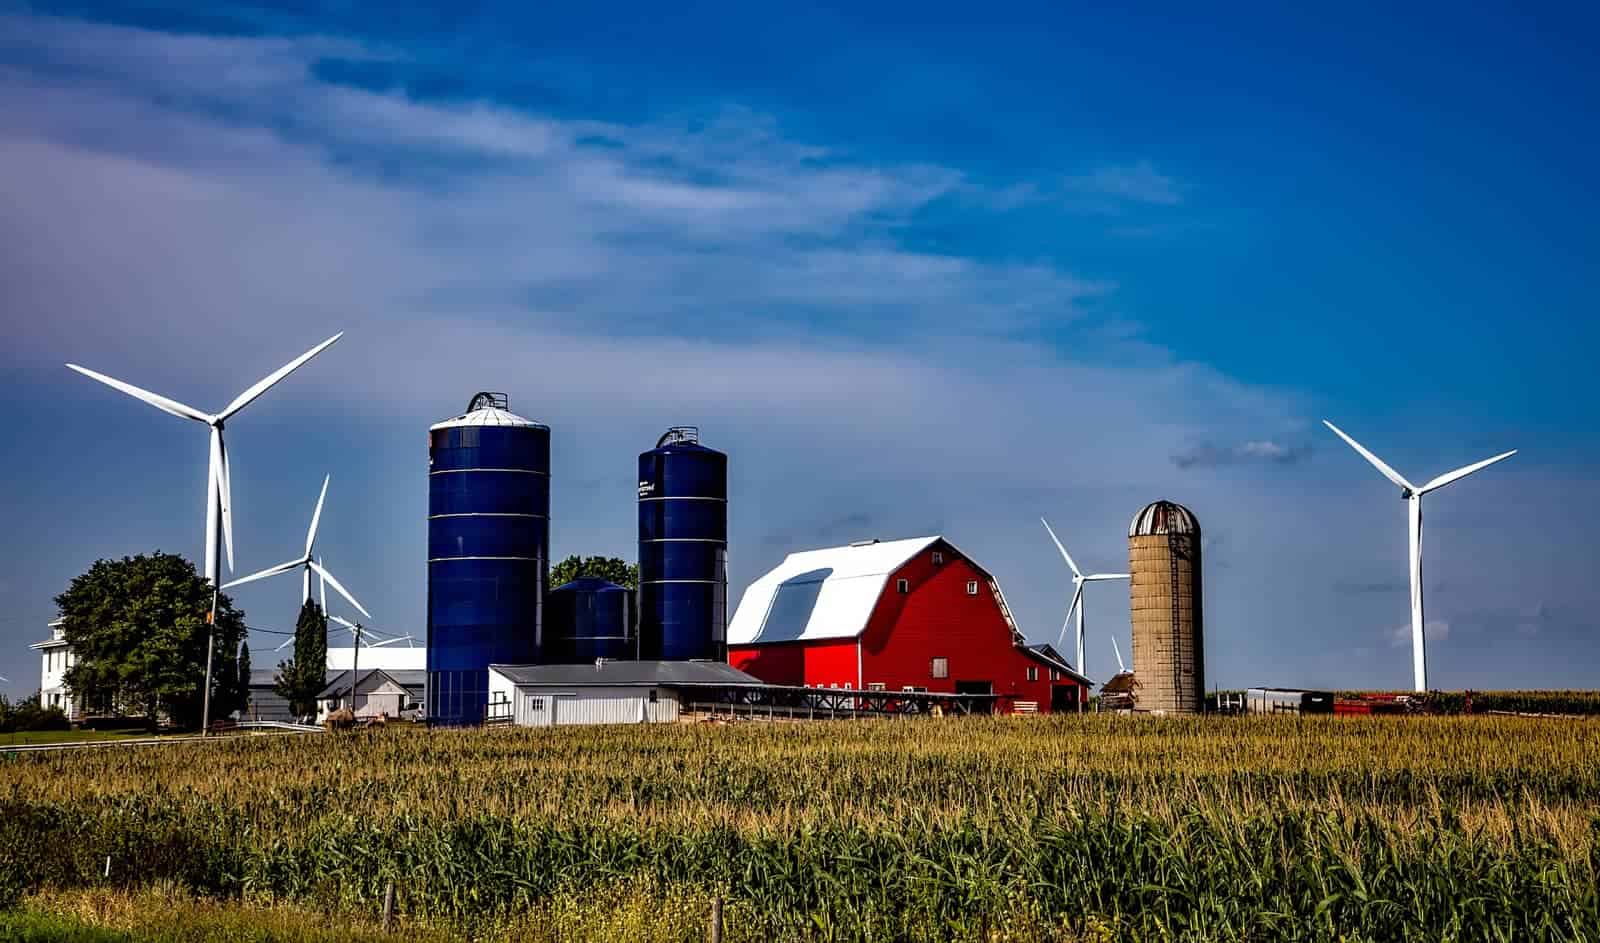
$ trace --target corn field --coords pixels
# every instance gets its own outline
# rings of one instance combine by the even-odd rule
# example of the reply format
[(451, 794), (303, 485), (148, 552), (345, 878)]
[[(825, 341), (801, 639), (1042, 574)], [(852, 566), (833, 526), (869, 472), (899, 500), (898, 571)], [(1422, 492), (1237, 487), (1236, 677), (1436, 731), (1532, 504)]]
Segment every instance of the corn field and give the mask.
[(1096, 716), (465, 731), (394, 730), (0, 758), (0, 904), (74, 893), (138, 893), (157, 886), (209, 901), (365, 918), (376, 914), (391, 881), (401, 924), (455, 938), (703, 940), (710, 899), (727, 900), (727, 940), (1600, 940), (1600, 721), (1504, 717), (1163, 719)]

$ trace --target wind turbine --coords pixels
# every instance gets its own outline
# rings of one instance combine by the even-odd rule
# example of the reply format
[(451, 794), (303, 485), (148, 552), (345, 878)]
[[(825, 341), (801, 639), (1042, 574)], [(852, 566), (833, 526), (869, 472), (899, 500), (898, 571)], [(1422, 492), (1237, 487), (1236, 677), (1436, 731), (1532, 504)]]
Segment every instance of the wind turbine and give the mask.
[(1075, 590), (1060, 636), (1064, 637), (1075, 611), (1077, 616), (1076, 637), (1076, 668), (1087, 676), (1085, 660), (1085, 623), (1083, 603), (1084, 585), (1090, 582), (1107, 581), (1129, 579), (1129, 573), (1113, 573), (1083, 574), (1046, 521), (1041, 516), (1041, 521), (1072, 573)]
[[(310, 578), (313, 571), (366, 617), (371, 618), (370, 614), (314, 556), (313, 551), (316, 534), (331, 475), (326, 477), (309, 527), (302, 556), (230, 582), (221, 588), (230, 588), (298, 569), (302, 570), (303, 603), (311, 599)], [(324, 588), (324, 605), (326, 600)]]
[(205, 553), (204, 575), (215, 588), (220, 585), (220, 559), (225, 542), (230, 573), (233, 568), (233, 542), (231, 520), (231, 481), (223, 433), (225, 423), (262, 394), (342, 337), (341, 332), (322, 342), (241, 393), (219, 413), (209, 414), (179, 402), (72, 363), (65, 364), (68, 368), (129, 395), (178, 418), (194, 420), (210, 426), (210, 453), (206, 505)]
[(1417, 693), (1427, 692), (1422, 571), (1422, 496), (1516, 454), (1514, 449), (1441, 475), (1418, 487), (1412, 484), (1392, 468), (1332, 423), (1324, 419), (1324, 424), (1398, 487), (1408, 506), (1408, 520), (1414, 688)]

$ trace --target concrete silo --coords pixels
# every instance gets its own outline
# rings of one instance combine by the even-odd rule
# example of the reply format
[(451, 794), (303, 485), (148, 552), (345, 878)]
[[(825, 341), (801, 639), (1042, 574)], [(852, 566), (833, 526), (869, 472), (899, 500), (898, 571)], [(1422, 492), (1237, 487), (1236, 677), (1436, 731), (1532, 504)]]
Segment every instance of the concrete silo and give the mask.
[(1191, 511), (1165, 499), (1148, 505), (1132, 519), (1129, 534), (1133, 671), (1138, 683), (1137, 710), (1182, 713), (1203, 711), (1205, 699), (1201, 528)]

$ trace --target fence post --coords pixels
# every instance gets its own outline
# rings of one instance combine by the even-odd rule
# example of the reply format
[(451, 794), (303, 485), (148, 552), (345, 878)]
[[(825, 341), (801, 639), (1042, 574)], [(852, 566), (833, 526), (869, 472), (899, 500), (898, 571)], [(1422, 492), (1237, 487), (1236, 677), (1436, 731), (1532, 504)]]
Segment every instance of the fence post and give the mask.
[(394, 900), (394, 884), (392, 880), (387, 882), (385, 886), (382, 925), (383, 932), (388, 932), (391, 928)]
[(710, 943), (723, 943), (723, 911), (724, 901), (720, 896), (712, 899), (710, 923)]

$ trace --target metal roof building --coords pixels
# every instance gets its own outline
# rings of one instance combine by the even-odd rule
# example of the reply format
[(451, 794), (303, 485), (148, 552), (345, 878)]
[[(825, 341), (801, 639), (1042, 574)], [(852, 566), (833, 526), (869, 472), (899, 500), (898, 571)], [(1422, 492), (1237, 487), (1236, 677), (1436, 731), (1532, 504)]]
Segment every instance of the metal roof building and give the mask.
[(1051, 649), (1029, 645), (1017, 626), (997, 581), (990, 573), (942, 537), (930, 536), (885, 542), (869, 541), (793, 554), (748, 587), (728, 629), (729, 662), (769, 683), (873, 691), (916, 691), (995, 695), (994, 708), (1003, 712), (1075, 710), (1090, 682)]
[(719, 661), (616, 661), (600, 660), (588, 665), (491, 665), (489, 672), (489, 719), (527, 726), (542, 726), (677, 721), (685, 695), (697, 689), (759, 688), (760, 680)]

